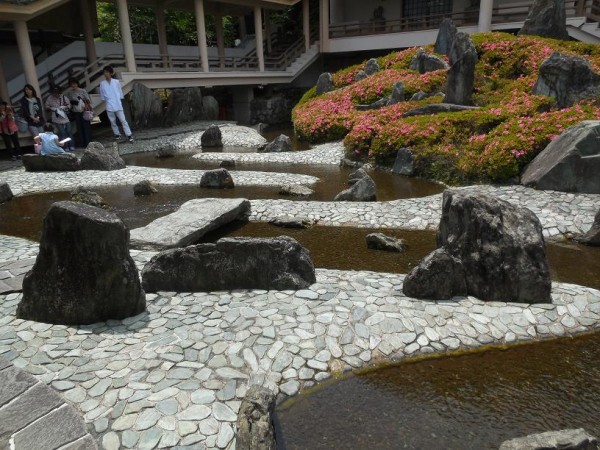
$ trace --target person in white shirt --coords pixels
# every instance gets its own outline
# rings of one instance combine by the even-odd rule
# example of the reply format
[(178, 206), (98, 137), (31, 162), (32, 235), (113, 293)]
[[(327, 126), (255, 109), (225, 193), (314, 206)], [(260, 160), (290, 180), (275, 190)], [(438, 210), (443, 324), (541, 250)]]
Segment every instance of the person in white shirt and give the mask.
[(105, 78), (100, 84), (100, 97), (105, 102), (107, 114), (116, 140), (121, 140), (121, 135), (116, 120), (118, 118), (128, 141), (132, 143), (134, 140), (129, 126), (125, 117), (122, 104), (123, 94), (119, 80), (113, 79), (114, 69), (110, 66), (106, 66), (103, 70), (103, 74)]

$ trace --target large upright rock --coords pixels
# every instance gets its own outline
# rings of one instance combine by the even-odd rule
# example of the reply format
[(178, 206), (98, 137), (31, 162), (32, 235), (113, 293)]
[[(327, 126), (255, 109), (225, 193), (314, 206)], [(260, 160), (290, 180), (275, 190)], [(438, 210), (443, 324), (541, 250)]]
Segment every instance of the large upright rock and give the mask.
[(474, 44), (468, 34), (461, 32), (457, 33), (449, 55), (450, 67), (448, 73), (445, 102), (463, 105), (467, 105), (471, 103), (471, 97), (473, 92), (474, 80), (475, 66), (478, 60), (477, 52)]
[(235, 220), (246, 220), (250, 212), (250, 202), (246, 199), (230, 199), (205, 198), (191, 200), (185, 203), (174, 213), (158, 218), (146, 226), (131, 230), (131, 243), (132, 247), (156, 250), (161, 250), (189, 245), (198, 242), (200, 238), (207, 233)]
[(457, 33), (457, 29), (453, 21), (449, 18), (445, 18), (441, 23), (439, 29), (434, 48), (434, 52), (440, 54), (449, 55)]
[(416, 55), (412, 59), (410, 64), (409, 69), (414, 70), (422, 74), (425, 73), (444, 69), (448, 69), (447, 63), (436, 55), (429, 54), (420, 47)]
[(245, 397), (242, 401), (238, 412), (236, 442), (236, 450), (274, 450), (277, 448), (272, 420), (275, 406), (275, 395), (273, 391), (258, 385), (253, 385), (248, 390)]
[(179, 249), (166, 250), (154, 256), (142, 271), (143, 286), (149, 292), (164, 291), (189, 292), (241, 289), (272, 289), (281, 290), (306, 288), (316, 281), (314, 267), (309, 252), (295, 240), (286, 235), (274, 238), (224, 238), (214, 243), (194, 245)]
[(221, 131), (218, 125), (212, 124), (202, 133), (201, 138), (201, 147), (223, 147), (223, 140)]
[(567, 129), (557, 138), (552, 141), (526, 168), (521, 178), (521, 184), (536, 188), (536, 189), (598, 194), (600, 189), (600, 121), (585, 121)]
[(555, 98), (559, 107), (562, 108), (569, 106), (583, 99), (597, 97), (600, 93), (600, 75), (594, 72), (592, 67), (586, 58), (576, 56), (554, 53), (540, 65), (538, 78), (533, 89), (533, 94), (547, 96)]
[(132, 121), (136, 128), (143, 128), (156, 127), (162, 125), (162, 115), (163, 113), (162, 102), (158, 93), (140, 83), (133, 83), (133, 88), (129, 94)]
[(517, 207), (494, 197), (481, 194), (446, 190), (443, 196), (442, 214), (437, 239), (439, 248), (425, 258), (405, 279), (404, 294), (417, 298), (441, 299), (464, 294), (472, 295), (484, 301), (496, 301), (530, 303), (550, 303), (551, 283), (541, 225), (537, 217), (529, 209)]
[(126, 167), (126, 164), (119, 154), (118, 145), (112, 145), (107, 148), (98, 142), (90, 142), (81, 158), (80, 165), (81, 170), (92, 170), (109, 171), (122, 169)]
[(570, 38), (566, 28), (566, 17), (565, 4), (564, 0), (534, 0), (523, 26), (518, 33), (520, 35), (533, 35), (550, 38), (566, 40)]
[(468, 294), (485, 301), (500, 301), (530, 303), (550, 303), (551, 281), (546, 257), (545, 244), (539, 219), (529, 209), (517, 207), (509, 203), (487, 195), (447, 190), (443, 196), (442, 214), (438, 232), (438, 246), (443, 247), (452, 256), (459, 259), (463, 264)]
[(325, 72), (320, 75), (317, 81), (316, 88), (316, 95), (321, 95), (328, 92), (332, 91), (334, 89), (333, 78), (330, 72)]
[(171, 126), (202, 119), (203, 108), (201, 88), (197, 87), (183, 88), (172, 89), (167, 101), (167, 107), (164, 116), (163, 122), (165, 126)]
[(597, 450), (600, 445), (600, 441), (596, 438), (592, 436), (580, 427), (579, 429), (569, 429), (557, 431), (552, 431), (530, 435), (523, 437), (509, 440), (502, 443), (499, 450)]
[(122, 319), (139, 314), (145, 310), (145, 294), (140, 285), (138, 271), (129, 253), (129, 230), (115, 214), (102, 209), (74, 202), (67, 201), (54, 203), (45, 217), (39, 252), (34, 267), (23, 279), (23, 297), (17, 308), (17, 318), (55, 324), (80, 325), (115, 319)]
[(411, 176), (414, 174), (414, 155), (413, 151), (409, 148), (400, 148), (397, 152), (394, 164), (392, 168), (392, 172), (400, 175)]

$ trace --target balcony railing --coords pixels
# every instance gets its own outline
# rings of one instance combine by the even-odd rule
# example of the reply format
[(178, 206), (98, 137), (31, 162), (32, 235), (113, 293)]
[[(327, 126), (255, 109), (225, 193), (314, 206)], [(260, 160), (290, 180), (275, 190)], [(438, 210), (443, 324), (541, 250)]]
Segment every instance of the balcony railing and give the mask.
[[(434, 14), (417, 17), (409, 17), (394, 19), (374, 18), (364, 21), (353, 21), (330, 25), (329, 30), (330, 38), (337, 38), (355, 36), (362, 36), (413, 31), (419, 31), (437, 29), (444, 18), (451, 18), (457, 27), (466, 26), (477, 26), (479, 16), (479, 9), (475, 7), (448, 14)], [(532, 1), (523, 1), (509, 5), (501, 5), (493, 9), (492, 24), (519, 22), (523, 22), (526, 18)], [(565, 8), (567, 17), (581, 17), (595, 14), (600, 20), (600, 0), (565, 0)]]

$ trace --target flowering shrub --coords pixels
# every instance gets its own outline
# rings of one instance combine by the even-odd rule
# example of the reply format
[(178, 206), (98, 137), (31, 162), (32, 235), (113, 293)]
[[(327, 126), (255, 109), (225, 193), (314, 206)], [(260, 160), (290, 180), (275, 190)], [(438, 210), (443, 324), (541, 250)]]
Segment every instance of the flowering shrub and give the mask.
[[(475, 73), (474, 103), (480, 109), (426, 116), (402, 117), (406, 111), (428, 104), (440, 102), (440, 97), (430, 97), (421, 101), (406, 101), (376, 110), (357, 111), (355, 105), (371, 103), (389, 94), (395, 82), (403, 81), (407, 99), (419, 90), (432, 94), (443, 89), (447, 73), (442, 70), (421, 75), (408, 69), (410, 62), (418, 50), (414, 48), (392, 53), (377, 60), (383, 70), (365, 79), (354, 83), (355, 75), (364, 65), (352, 66), (333, 75), (336, 90), (318, 97), (311, 91), (295, 108), (292, 116), (297, 133), (312, 141), (343, 139), (348, 155), (362, 154), (381, 161), (392, 159), (399, 147), (410, 147), (414, 151), (417, 172), (421, 175), (454, 183), (481, 181), (505, 181), (515, 176), (554, 138), (567, 128), (583, 120), (600, 119), (600, 108), (588, 101), (558, 111), (552, 98), (531, 95), (541, 63), (555, 52), (586, 57), (596, 72), (600, 73), (600, 46), (575, 42), (558, 41), (530, 36), (517, 36), (501, 33), (483, 33), (472, 36), (480, 58)], [(430, 45), (425, 51), (433, 51)]]

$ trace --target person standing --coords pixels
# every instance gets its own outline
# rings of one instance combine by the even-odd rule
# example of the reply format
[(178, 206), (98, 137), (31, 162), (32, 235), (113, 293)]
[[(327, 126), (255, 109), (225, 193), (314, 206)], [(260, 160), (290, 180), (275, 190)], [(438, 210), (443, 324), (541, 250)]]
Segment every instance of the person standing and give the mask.
[(58, 135), (61, 141), (67, 138), (71, 138), (65, 145), (68, 151), (74, 151), (75, 148), (71, 133), (71, 126), (68, 114), (70, 110), (70, 103), (66, 97), (61, 93), (61, 89), (57, 86), (55, 86), (50, 89), (50, 94), (45, 103), (46, 109), (51, 111), (51, 122), (58, 128)]
[(124, 97), (119, 80), (113, 78), (114, 74), (114, 69), (110, 66), (106, 66), (103, 70), (103, 74), (105, 78), (100, 84), (100, 97), (105, 102), (107, 114), (116, 140), (121, 140), (121, 135), (116, 120), (120, 122), (127, 140), (131, 143), (135, 142), (133, 136), (124, 114), (122, 103)]
[(23, 91), (24, 95), (20, 102), (21, 112), (21, 116), (27, 121), (29, 133), (34, 137), (42, 133), (45, 122), (43, 115), (42, 104), (40, 98), (38, 97), (34, 88), (31, 84), (25, 84)]
[(82, 147), (86, 148), (89, 143), (92, 139), (92, 131), (90, 121), (84, 119), (84, 113), (85, 107), (91, 103), (91, 99), (87, 91), (80, 87), (76, 78), (69, 78), (69, 88), (64, 93), (65, 97), (69, 100), (75, 121), (80, 142)]
[(13, 109), (5, 102), (0, 100), (0, 131), (6, 147), (9, 152), (11, 152), (12, 160), (14, 161), (21, 158), (21, 150), (18, 133), (18, 127), (15, 121)]

